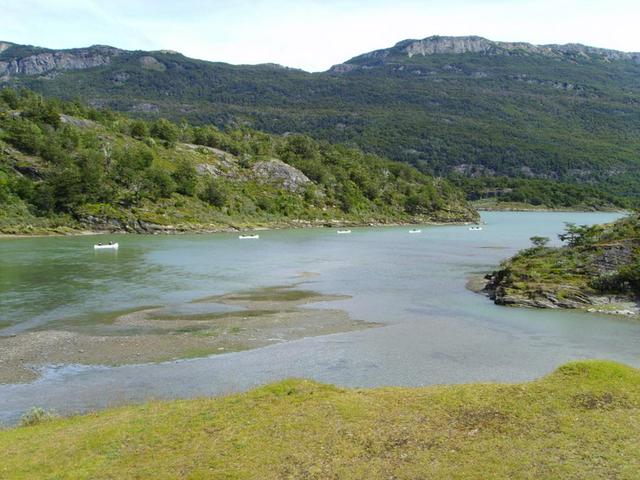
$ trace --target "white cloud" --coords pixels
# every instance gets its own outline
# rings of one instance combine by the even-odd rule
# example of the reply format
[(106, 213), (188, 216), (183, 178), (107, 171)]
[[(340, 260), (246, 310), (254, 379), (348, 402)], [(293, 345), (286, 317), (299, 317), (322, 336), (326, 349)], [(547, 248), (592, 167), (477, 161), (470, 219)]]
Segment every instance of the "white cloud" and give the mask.
[(576, 42), (614, 49), (640, 51), (640, 41), (635, 24), (640, 16), (640, 1), (553, 0), (524, 1), (488, 0), (451, 0), (447, 1), (411, 0), (384, 1), (332, 0), (220, 0), (152, 1), (0, 0), (0, 39), (58, 48), (83, 46), (100, 43), (131, 49), (173, 49), (193, 57), (232, 63), (256, 63), (273, 62), (314, 71), (322, 70), (364, 52), (389, 46), (404, 38), (421, 38), (431, 35), (480, 35), (494, 40), (563, 43)]

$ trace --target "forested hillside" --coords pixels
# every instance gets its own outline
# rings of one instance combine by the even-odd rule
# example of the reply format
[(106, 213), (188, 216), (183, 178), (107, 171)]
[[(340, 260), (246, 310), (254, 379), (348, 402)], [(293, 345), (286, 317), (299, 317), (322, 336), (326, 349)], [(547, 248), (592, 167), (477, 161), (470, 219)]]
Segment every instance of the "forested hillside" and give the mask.
[(578, 45), (546, 46), (494, 42), (476, 37), (432, 37), (422, 40), (407, 40), (393, 47), (357, 57), (326, 72), (313, 74), (274, 65), (236, 66), (190, 59), (172, 51), (132, 52), (105, 47), (56, 51), (3, 43), (0, 51), (0, 76), (9, 85), (23, 85), (59, 98), (81, 98), (98, 107), (106, 106), (149, 119), (162, 117), (228, 128), (246, 126), (280, 134), (291, 132), (304, 133), (335, 143), (348, 143), (367, 151), (414, 165), (426, 173), (448, 176), (467, 191), (470, 199), (497, 197), (505, 201), (557, 207), (618, 207), (638, 204), (640, 186), (640, 56)]
[(358, 224), (399, 222), (470, 221), (477, 218), (477, 213), (467, 205), (461, 192), (445, 181), (432, 178), (410, 167), (350, 148), (316, 141), (305, 135), (273, 136), (244, 127), (223, 132), (212, 126), (192, 126), (186, 123), (175, 124), (165, 119), (149, 121), (129, 118), (110, 110), (90, 108), (80, 103), (46, 99), (32, 91), (5, 89), (0, 91), (0, 230), (6, 233), (32, 233), (80, 229), (145, 232), (237, 229), (261, 226)]

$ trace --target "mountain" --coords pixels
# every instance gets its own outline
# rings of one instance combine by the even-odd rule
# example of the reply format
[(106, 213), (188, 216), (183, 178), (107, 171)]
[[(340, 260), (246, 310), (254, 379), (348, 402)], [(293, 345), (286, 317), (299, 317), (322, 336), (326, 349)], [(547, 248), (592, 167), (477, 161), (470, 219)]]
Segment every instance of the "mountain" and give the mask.
[(151, 122), (134, 120), (106, 109), (94, 110), (81, 104), (48, 100), (28, 90), (2, 89), (0, 93), (0, 233), (47, 233), (83, 229), (150, 233), (162, 232), (236, 230), (255, 227), (477, 221), (477, 214), (465, 201), (462, 193), (443, 180), (430, 177), (411, 167), (350, 148), (317, 142), (305, 135), (274, 136), (246, 128), (222, 132), (211, 126), (196, 127), (183, 123), (178, 126), (164, 119)]
[(272, 64), (246, 66), (193, 60), (171, 51), (146, 52), (121, 50), (103, 46), (66, 50), (53, 50), (2, 43), (0, 49), (0, 76), (6, 85), (25, 86), (48, 95), (68, 99), (79, 98), (99, 107), (108, 107), (148, 118), (165, 117), (201, 124), (210, 122), (220, 127), (248, 126), (278, 134), (293, 132), (305, 133), (336, 143), (345, 143), (413, 165), (430, 174), (446, 176), (465, 189), (472, 200), (495, 196), (501, 200), (559, 207), (637, 206), (640, 181), (640, 55), (573, 44), (555, 45), (495, 42), (479, 37), (431, 37), (420, 40), (405, 40), (392, 47), (360, 55), (323, 73), (309, 73)]

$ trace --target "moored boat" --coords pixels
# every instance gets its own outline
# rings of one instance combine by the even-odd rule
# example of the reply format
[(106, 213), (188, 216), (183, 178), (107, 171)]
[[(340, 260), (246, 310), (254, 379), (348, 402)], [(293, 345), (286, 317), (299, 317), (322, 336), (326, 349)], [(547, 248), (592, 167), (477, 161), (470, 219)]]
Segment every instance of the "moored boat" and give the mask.
[(347, 229), (345, 230), (339, 230), (338, 229), (337, 234), (350, 234), (351, 232), (352, 231)]
[(254, 234), (250, 235), (245, 234), (243, 235), (239, 235), (238, 239), (259, 239), (259, 235), (258, 234)]
[(108, 242), (110, 243), (104, 244), (102, 243), (94, 244), (94, 249), (97, 250), (104, 249), (108, 249), (117, 250), (119, 246), (118, 243)]
[(414, 234), (421, 233), (421, 229), (413, 229), (409, 230), (410, 235), (411, 234)]

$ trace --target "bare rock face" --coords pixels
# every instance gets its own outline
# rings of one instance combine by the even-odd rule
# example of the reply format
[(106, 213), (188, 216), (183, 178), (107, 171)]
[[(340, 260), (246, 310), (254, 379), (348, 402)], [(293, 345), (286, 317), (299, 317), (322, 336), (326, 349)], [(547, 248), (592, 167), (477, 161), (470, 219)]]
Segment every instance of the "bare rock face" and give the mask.
[(60, 114), (60, 119), (63, 124), (69, 124), (79, 128), (92, 128), (96, 126), (96, 122), (86, 119), (79, 118), (64, 114)]
[(155, 57), (151, 56), (144, 56), (139, 59), (139, 61), (142, 67), (149, 70), (162, 71), (166, 71), (166, 66), (162, 62), (158, 61)]
[(339, 73), (337, 74), (347, 73), (354, 70), (358, 68), (356, 65), (350, 64), (338, 64), (332, 66), (329, 71), (333, 73)]
[(430, 37), (422, 40), (414, 41), (409, 41), (404, 50), (409, 57), (416, 55), (450, 54), (473, 53), (479, 53), (488, 51), (494, 46), (493, 42), (483, 38), (471, 36), (472, 37)]
[[(20, 58), (15, 58), (0, 62), (0, 78), (6, 79), (16, 75), (42, 75), (53, 71), (70, 70), (77, 70), (97, 67), (109, 64), (114, 56), (120, 55), (123, 51), (112, 47), (104, 46), (95, 46), (87, 48), (67, 50), (51, 51), (45, 51), (24, 57)], [(3, 50), (8, 49), (11, 45), (5, 46)]]
[(0, 42), (0, 53), (9, 48), (12, 46), (13, 46), (13, 44), (8, 42)]
[(301, 190), (307, 184), (312, 181), (299, 170), (277, 159), (271, 159), (271, 160), (259, 162), (253, 165), (252, 169), (256, 179), (266, 183), (281, 183), (284, 189), (295, 192)]
[(150, 103), (140, 103), (135, 105), (130, 109), (135, 112), (148, 113), (158, 113), (160, 110), (158, 106), (154, 104)]
[[(408, 57), (447, 54), (451, 55), (473, 53), (478, 54), (493, 55), (534, 54), (558, 58), (570, 58), (597, 59), (606, 61), (625, 60), (640, 63), (640, 53), (627, 52), (591, 47), (579, 44), (554, 45), (538, 45), (522, 42), (498, 42), (475, 36), (432, 36), (420, 40), (412, 39), (401, 41), (391, 48), (378, 50), (361, 55), (357, 59), (368, 59), (383, 63), (399, 55)], [(340, 65), (332, 67), (331, 71), (335, 73), (343, 73), (349, 70)]]

